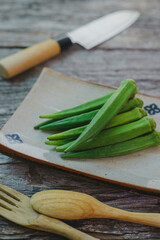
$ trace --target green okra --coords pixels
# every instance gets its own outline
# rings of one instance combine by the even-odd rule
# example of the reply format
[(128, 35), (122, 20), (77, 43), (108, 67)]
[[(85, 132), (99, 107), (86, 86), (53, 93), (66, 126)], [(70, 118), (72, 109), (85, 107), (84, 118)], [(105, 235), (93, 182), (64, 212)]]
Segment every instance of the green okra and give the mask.
[(85, 142), (89, 139), (96, 136), (104, 127), (106, 125), (107, 125), (120, 110), (135, 93), (137, 93), (137, 87), (135, 81), (131, 79), (126, 79), (121, 82), (120, 86), (112, 95), (108, 100), (102, 107), (94, 117), (89, 124), (81, 134), (65, 151), (66, 152), (72, 151), (77, 149), (81, 144)]
[[(131, 110), (130, 111), (119, 114), (114, 117), (109, 124), (104, 127), (104, 129), (110, 128), (118, 126), (131, 122), (135, 121), (147, 115), (146, 111), (143, 109), (139, 108), (135, 108)], [(70, 129), (66, 131), (55, 134), (52, 135), (47, 137), (49, 140), (53, 140), (64, 139), (73, 137), (74, 138), (78, 137), (84, 130), (87, 126), (87, 125), (79, 127), (71, 129)]]
[[(89, 123), (98, 112), (100, 110), (94, 110), (89, 112), (74, 116), (60, 120), (55, 121), (54, 119), (53, 123), (52, 123), (45, 125), (41, 126), (40, 129), (43, 130), (65, 130), (81, 126), (83, 126)], [(143, 106), (143, 102), (141, 99), (137, 98), (132, 98), (134, 99), (130, 99), (122, 108), (119, 113), (127, 111), (134, 108), (135, 107), (141, 107)]]
[[(86, 150), (100, 147), (118, 143), (126, 141), (130, 139), (138, 137), (147, 133), (151, 132), (155, 129), (156, 125), (156, 124), (153, 118), (149, 117), (144, 117), (139, 120), (120, 126), (105, 130), (101, 131), (96, 137), (91, 140), (87, 141), (79, 146), (76, 150)], [(61, 152), (65, 151), (65, 150), (68, 146), (72, 144), (73, 141), (69, 141), (65, 144), (57, 147), (55, 151)]]
[[(113, 93), (113, 92), (104, 96), (93, 100), (77, 106), (72, 108), (66, 109), (58, 112), (52, 113), (54, 114), (41, 115), (40, 118), (50, 118), (56, 120), (57, 120), (73, 116), (83, 113), (85, 113), (93, 110), (100, 109), (106, 102), (111, 96)], [(126, 110), (124, 107), (123, 111), (127, 111), (132, 108), (135, 107), (133, 101), (133, 107), (129, 106), (130, 105), (126, 106)], [(35, 125), (35, 128), (39, 128), (38, 124), (37, 127)], [(139, 107), (141, 107), (140, 105)], [(131, 103), (132, 105), (132, 102)]]
[(84, 125), (90, 122), (96, 114), (98, 111), (99, 110), (94, 110), (90, 112), (89, 112), (74, 116), (70, 117), (60, 120), (57, 121), (43, 126), (39, 128), (42, 130), (64, 130), (69, 129), (75, 127)]
[(153, 131), (153, 132), (143, 136), (129, 140), (125, 142), (118, 143), (113, 145), (109, 145), (104, 147), (97, 148), (90, 150), (72, 153), (64, 154), (60, 156), (63, 158), (67, 158), (65, 159), (72, 158), (82, 158), (80, 159), (87, 158), (101, 158), (112, 157), (130, 154), (136, 152), (146, 149), (150, 147), (156, 146), (160, 144), (160, 132)]
[(77, 137), (83, 132), (87, 125), (84, 125), (84, 126), (73, 128), (70, 129), (65, 131), (54, 134), (47, 137), (49, 140), (54, 140), (63, 139), (67, 139), (71, 137), (75, 137), (75, 138)]
[(71, 138), (67, 139), (61, 139), (57, 140), (45, 141), (45, 144), (50, 145), (55, 145), (60, 146), (68, 143), (69, 140), (69, 142), (74, 140), (72, 139), (74, 138)]
[(44, 121), (40, 123), (35, 126), (34, 125), (34, 129), (38, 129), (42, 126), (49, 124), (57, 120), (51, 119), (48, 120)]
[(119, 113), (123, 113), (128, 111), (136, 107), (142, 108), (144, 103), (143, 100), (142, 100), (139, 98), (133, 98), (129, 100), (122, 108), (123, 109), (120, 109)]
[(68, 117), (69, 117), (83, 113), (97, 109), (98, 109), (103, 106), (106, 101), (110, 98), (113, 93), (113, 92), (110, 93), (104, 96), (87, 102), (72, 108), (67, 109), (57, 112), (50, 114), (45, 115), (41, 115), (40, 118), (47, 118), (58, 119), (62, 119)]

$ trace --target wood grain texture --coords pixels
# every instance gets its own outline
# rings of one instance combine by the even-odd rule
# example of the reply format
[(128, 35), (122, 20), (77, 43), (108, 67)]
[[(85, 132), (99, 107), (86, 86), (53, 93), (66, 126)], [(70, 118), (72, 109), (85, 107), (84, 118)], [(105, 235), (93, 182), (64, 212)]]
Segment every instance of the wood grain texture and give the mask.
[[(105, 14), (122, 9), (134, 9), (141, 12), (141, 18), (130, 28), (110, 41), (107, 42), (100, 46), (100, 48), (125, 48), (138, 49), (136, 48), (145, 49), (153, 48), (154, 49), (160, 48), (160, 43), (157, 37), (160, 37), (159, 20), (160, 20), (159, 13), (159, 0), (148, 1), (148, 0), (135, 1), (125, 0), (116, 0), (112, 1), (100, 0), (97, 2), (96, 0), (78, 1), (69, 0), (63, 1), (64, 0), (56, 1), (46, 0), (45, 3), (41, 0), (36, 1), (30, 0), (16, 0), (15, 4), (10, 0), (7, 1), (1, 0), (0, 19), (3, 23), (0, 27), (0, 38), (0, 46), (13, 47), (18, 46), (25, 47), (37, 42), (37, 38), (40, 42), (45, 39), (54, 37), (67, 31), (74, 29), (81, 23), (83, 24)], [(10, 11), (11, 7), (13, 11)]]
[[(141, 11), (141, 17), (133, 26), (111, 40), (88, 52), (80, 47), (75, 46), (54, 59), (52, 59), (8, 81), (0, 78), (0, 127), (2, 127), (13, 113), (32, 87), (44, 66), (49, 67), (55, 70), (71, 76), (80, 78), (89, 81), (107, 85), (118, 86), (121, 80), (125, 78), (134, 78), (137, 82), (140, 92), (149, 94), (160, 97), (160, 69), (159, 65), (160, 59), (160, 18), (159, 14), (160, 8), (160, 4), (159, 0), (148, 1), (146, 0), (107, 0), (109, 1), (102, 0), (98, 1), (94, 0), (79, 1), (67, 0), (46, 0), (45, 5), (43, 0), (16, 0), (12, 1), (0, 0), (0, 58), (4, 57), (16, 52), (21, 49), (30, 45), (65, 32), (102, 15), (116, 10), (127, 9), (135, 9)], [(46, 166), (16, 157), (11, 157), (1, 154), (0, 157), (0, 183), (5, 184), (29, 196), (38, 191), (50, 189), (64, 189), (83, 192), (91, 195), (103, 202), (111, 206), (120, 208), (125, 210), (147, 212), (160, 212), (160, 199), (158, 194), (146, 193), (131, 189), (125, 189), (125, 188), (64, 171), (51, 167)], [(89, 220), (79, 220), (66, 222), (79, 229), (103, 240), (136, 239), (150, 240), (160, 239), (160, 232), (159, 228), (106, 219), (91, 219)], [(61, 240), (65, 238), (54, 235), (21, 227), (0, 217), (0, 239), (15, 239), (48, 240), (50, 239)]]

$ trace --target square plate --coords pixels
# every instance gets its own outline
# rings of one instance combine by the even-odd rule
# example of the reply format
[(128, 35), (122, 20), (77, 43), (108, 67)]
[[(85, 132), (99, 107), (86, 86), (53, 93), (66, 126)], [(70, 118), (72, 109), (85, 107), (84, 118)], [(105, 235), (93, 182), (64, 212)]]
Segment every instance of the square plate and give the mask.
[[(44, 142), (52, 132), (45, 132), (38, 130), (34, 130), (33, 126), (44, 120), (39, 120), (39, 115), (51, 113), (60, 110), (72, 107), (98, 97), (103, 96), (113, 91), (113, 88), (90, 83), (69, 77), (46, 68), (42, 72), (39, 78), (29, 93), (13, 115), (1, 130), (0, 133), (0, 149), (4, 152), (17, 155), (36, 161), (79, 173), (120, 184), (147, 190), (160, 192), (160, 146), (151, 148), (146, 150), (120, 157), (96, 159), (76, 160), (65, 160), (60, 157), (61, 153), (57, 153), (53, 147), (44, 144)], [(147, 106), (148, 113), (155, 116), (154, 118), (157, 123), (157, 130), (160, 130), (160, 98), (157, 98), (140, 94), (139, 96), (144, 102), (144, 106)]]

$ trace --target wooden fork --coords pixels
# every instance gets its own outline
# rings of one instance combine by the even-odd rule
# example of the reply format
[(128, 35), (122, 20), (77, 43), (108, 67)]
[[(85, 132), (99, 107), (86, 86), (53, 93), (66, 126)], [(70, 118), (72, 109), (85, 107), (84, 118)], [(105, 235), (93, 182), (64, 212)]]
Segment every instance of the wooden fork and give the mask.
[(30, 198), (21, 193), (14, 190), (1, 184), (0, 185), (0, 216), (1, 216), (13, 222), (26, 227), (53, 233), (58, 234), (72, 240), (95, 240), (96, 238), (90, 236), (56, 219), (42, 215), (33, 210), (30, 203)]

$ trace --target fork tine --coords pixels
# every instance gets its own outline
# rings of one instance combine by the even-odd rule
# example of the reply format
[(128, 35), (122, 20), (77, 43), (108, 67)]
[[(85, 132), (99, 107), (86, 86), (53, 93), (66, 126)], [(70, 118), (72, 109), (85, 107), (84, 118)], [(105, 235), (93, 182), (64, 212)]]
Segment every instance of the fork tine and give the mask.
[(16, 223), (15, 218), (16, 220), (16, 214), (12, 211), (6, 209), (0, 206), (0, 216), (4, 217), (4, 218), (8, 219), (8, 220)]
[(11, 214), (9, 214), (10, 212), (10, 211), (0, 206), (0, 216), (1, 216), (5, 218), (9, 219), (9, 215)]
[(4, 192), (5, 193), (11, 197), (19, 201), (23, 200), (24, 199), (28, 198), (28, 197), (21, 193), (12, 189), (13, 188), (10, 188), (1, 184), (0, 185), (0, 191)]
[(4, 193), (0, 191), (0, 198), (1, 198), (11, 204), (15, 206), (18, 206), (18, 202), (20, 201), (18, 201)]
[(14, 209), (12, 208), (16, 208), (14, 206), (1, 199), (0, 200), (0, 206), (8, 210), (12, 211)]

